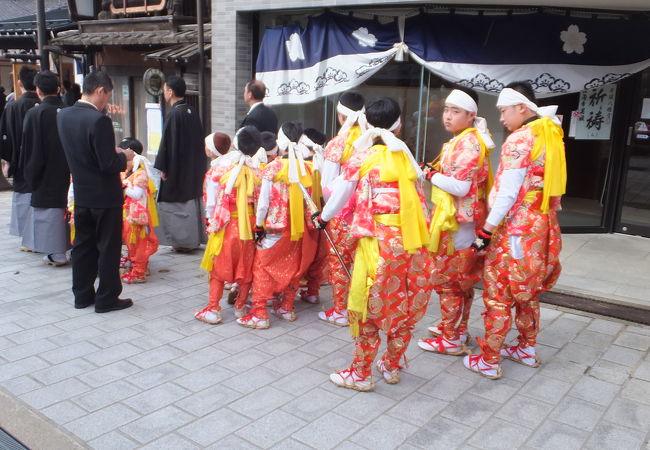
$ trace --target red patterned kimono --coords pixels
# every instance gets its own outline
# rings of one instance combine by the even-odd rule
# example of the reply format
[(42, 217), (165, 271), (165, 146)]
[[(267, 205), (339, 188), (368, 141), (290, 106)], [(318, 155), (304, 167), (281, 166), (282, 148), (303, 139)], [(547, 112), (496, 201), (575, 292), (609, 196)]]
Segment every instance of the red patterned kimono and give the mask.
[[(455, 249), (451, 255), (448, 250), (453, 243), (454, 233), (443, 232), (439, 248), (433, 260), (434, 264), (431, 281), (440, 298), (441, 320), (439, 327), (446, 339), (457, 340), (467, 328), (474, 292), (473, 286), (481, 279), (483, 265), (482, 258), (470, 247)], [(460, 224), (473, 224), (475, 231), (483, 226), (486, 215), (486, 206), (485, 201), (489, 170), (488, 155), (484, 157), (479, 168), (481, 146), (475, 130), (456, 137), (444, 145), (440, 162), (440, 173), (456, 180), (471, 183), (469, 191), (464, 197), (453, 196), (456, 212), (456, 221)]]
[(515, 202), (493, 234), (484, 263), (485, 339), (478, 339), (484, 360), (494, 365), (500, 362), (500, 350), (511, 327), (513, 306), (515, 310), (515, 323), (519, 332), (518, 339), (520, 347), (535, 346), (539, 327), (539, 306), (538, 295), (552, 287), (558, 279), (561, 268), (559, 258), (561, 247), (561, 234), (556, 212), (560, 207), (560, 197), (552, 197), (548, 214), (540, 210), (544, 181), (545, 153), (532, 162), (531, 153), (536, 139), (528, 124), (509, 135), (502, 148), (501, 161), (490, 197), (491, 206), (500, 188), (503, 171), (509, 169), (526, 169), (526, 175)]

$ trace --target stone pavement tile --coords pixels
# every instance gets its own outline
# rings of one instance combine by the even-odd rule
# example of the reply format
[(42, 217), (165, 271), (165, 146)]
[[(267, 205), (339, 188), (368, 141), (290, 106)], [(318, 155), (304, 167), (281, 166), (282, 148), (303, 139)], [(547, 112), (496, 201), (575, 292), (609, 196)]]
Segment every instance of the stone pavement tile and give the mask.
[(576, 335), (581, 331), (588, 326), (591, 319), (586, 317), (568, 313), (563, 313), (560, 317), (553, 321), (546, 329), (556, 332), (567, 333), (572, 333)]
[[(98, 387), (123, 378), (129, 377), (140, 371), (138, 367), (126, 361), (121, 360), (78, 376), (80, 379), (94, 388)], [(137, 376), (141, 376), (144, 372), (142, 372)]]
[[(222, 408), (191, 423), (178, 430), (177, 433), (197, 443), (201, 446), (207, 446), (223, 438), (231, 433), (235, 433), (239, 429), (251, 422), (249, 419), (227, 408)], [(217, 444), (224, 445), (221, 441)]]
[(540, 449), (556, 450), (561, 449), (577, 449), (581, 448), (584, 442), (589, 435), (588, 432), (571, 427), (570, 426), (547, 420), (527, 442), (526, 446), (531, 448)]
[(235, 372), (225, 368), (216, 365), (212, 365), (189, 373), (175, 380), (176, 383), (194, 392), (197, 392), (215, 384), (219, 383), (235, 375)]
[(15, 362), (5, 363), (0, 365), (0, 382), (1, 382), (22, 376), (47, 367), (50, 365), (36, 356), (32, 356)]
[(50, 337), (48, 340), (56, 345), (60, 347), (83, 341), (92, 342), (97, 345), (96, 339), (104, 333), (94, 325), (93, 326), (89, 326), (78, 329), (74, 329), (58, 335)]
[(37, 409), (41, 409), (64, 400), (67, 400), (82, 393), (86, 392), (90, 389), (89, 386), (74, 378), (72, 378), (23, 394), (20, 398), (32, 407)]
[(471, 394), (466, 393), (452, 402), (442, 411), (441, 415), (449, 419), (466, 424), (473, 427), (478, 427), (488, 420), (495, 412), (499, 406), (493, 402)]
[(184, 355), (183, 351), (170, 345), (163, 345), (163, 346), (140, 353), (127, 359), (130, 362), (143, 369), (147, 369), (169, 361)]
[(650, 327), (648, 326), (642, 326), (628, 325), (625, 330), (625, 331), (637, 334), (645, 335), (646, 336), (650, 336)]
[(141, 450), (197, 450), (201, 448), (196, 444), (176, 434), (172, 433), (158, 439), (142, 447)]
[(621, 396), (628, 399), (642, 402), (650, 405), (650, 382), (636, 378), (632, 378), (624, 385), (621, 394)]
[(305, 341), (312, 341), (332, 332), (332, 326), (324, 322), (314, 322), (305, 325), (294, 330), (288, 333), (291, 335), (304, 340)]
[(415, 425), (421, 427), (444, 409), (450, 403), (416, 392), (405, 398), (395, 405), (395, 406), (386, 412), (391, 416)]
[(462, 379), (460, 379), (446, 372), (441, 372), (421, 387), (418, 391), (431, 396), (446, 401), (451, 401), (456, 399), (469, 389), (477, 382), (479, 381), (479, 377), (476, 377), (474, 381), (469, 381)]
[(569, 392), (570, 395), (595, 404), (603, 406), (609, 405), (618, 393), (620, 386), (614, 384), (599, 380), (590, 376), (583, 376), (573, 387)]
[[(219, 361), (219, 366), (230, 370), (236, 373), (240, 373), (251, 368), (262, 364), (272, 359), (272, 356), (256, 349), (249, 349), (236, 354), (232, 355)], [(268, 368), (275, 370), (272, 366)], [(216, 348), (221, 348), (218, 344)]]
[(84, 358), (89, 361), (98, 366), (105, 366), (130, 357), (142, 352), (141, 349), (128, 342), (120, 343), (111, 347), (103, 348), (98, 351), (85, 355)]
[(169, 344), (184, 351), (185, 352), (190, 353), (213, 345), (220, 340), (212, 333), (208, 329), (175, 341)]
[(344, 369), (350, 366), (352, 359), (352, 352), (335, 351), (327, 355), (316, 359), (313, 363), (309, 364), (310, 368), (320, 371), (328, 376), (335, 371)]
[(88, 412), (73, 403), (69, 401), (63, 401), (41, 410), (41, 412), (56, 423), (59, 424), (64, 424), (87, 414)]
[(647, 381), (650, 381), (650, 361), (644, 361), (634, 370), (633, 377), (636, 378)]
[[(219, 440), (213, 444), (205, 448), (205, 450), (222, 450), (226, 449), (241, 450), (256, 450), (260, 448), (234, 434), (230, 434), (225, 437)], [(294, 447), (286, 447), (290, 449)]]
[(249, 394), (230, 404), (228, 407), (237, 412), (253, 419), (257, 419), (293, 400), (294, 396), (269, 386), (266, 386)]
[(303, 443), (320, 450), (326, 450), (334, 448), (340, 443), (358, 430), (362, 426), (357, 423), (344, 416), (339, 415), (334, 412), (330, 412), (320, 417), (317, 422), (313, 422), (293, 434), (292, 437)]
[(627, 427), (646, 432), (650, 429), (650, 406), (626, 399), (622, 398), (616, 398), (605, 414), (604, 420), (618, 424)]
[(549, 417), (553, 420), (559, 422), (569, 425), (573, 427), (588, 431), (592, 431), (600, 419), (606, 409), (605, 408), (583, 400), (567, 396), (559, 403)]
[[(409, 361), (409, 367), (404, 369), (403, 372), (412, 374), (425, 379), (430, 379), (434, 376), (441, 373), (455, 362), (457, 357), (453, 357), (444, 355), (437, 355), (427, 352), (422, 351), (422, 353), (417, 357)], [(414, 341), (412, 345), (417, 345)]]
[(467, 443), (477, 448), (486, 449), (502, 450), (506, 446), (509, 448), (520, 448), (532, 433), (532, 430), (523, 428), (516, 422), (505, 421), (497, 418), (491, 418), (471, 436)]
[(629, 367), (618, 364), (601, 359), (595, 363), (595, 364), (588, 368), (587, 374), (590, 376), (600, 380), (619, 385), (622, 385), (630, 376), (632, 369)]
[(375, 392), (397, 401), (400, 401), (414, 393), (425, 384), (427, 380), (402, 371), (400, 375), (400, 382), (396, 384), (390, 384), (383, 382), (380, 374), (375, 369), (375, 377), (376, 383)]
[(282, 407), (282, 410), (290, 413), (295, 416), (312, 422), (317, 420), (317, 419), (343, 402), (346, 398), (320, 388), (316, 388), (292, 400)]
[(375, 449), (391, 449), (395, 448), (407, 440), (414, 432), (418, 430), (418, 427), (389, 416), (380, 416), (362, 429), (351, 436), (349, 440), (365, 447)]
[(16, 345), (0, 351), (0, 357), (1, 357), (11, 362), (26, 358), (57, 348), (57, 345), (46, 339), (41, 339), (33, 341), (20, 345)]
[(615, 345), (611, 345), (609, 349), (605, 351), (601, 358), (605, 360), (620, 364), (622, 365), (634, 367), (644, 356), (644, 352)]
[(190, 391), (170, 382), (132, 396), (121, 402), (143, 415), (144, 415), (176, 402), (190, 395)]
[(614, 339), (614, 336), (609, 335), (593, 331), (588, 330), (584, 330), (573, 339), (573, 342), (595, 348), (601, 350), (606, 350)]
[(276, 410), (240, 429), (236, 434), (240, 437), (249, 441), (253, 444), (263, 448), (269, 448), (286, 438), (294, 432), (306, 425), (307, 422), (281, 410)]
[(130, 450), (139, 447), (139, 445), (122, 434), (116, 431), (112, 431), (92, 440), (88, 443), (93, 450)]
[(604, 450), (609, 449), (613, 450), (642, 448), (645, 438), (645, 433), (602, 421), (595, 429), (585, 448), (597, 450)]
[[(272, 383), (272, 386), (288, 393), (295, 395), (300, 395), (323, 383), (326, 378), (324, 374), (308, 367), (303, 367), (286, 375), (276, 378), (276, 381)], [(278, 374), (274, 370), (273, 373)]]
[(529, 382), (525, 384), (521, 391), (524, 395), (549, 403), (557, 404), (561, 400), (572, 386), (570, 383), (540, 375), (535, 375)]
[(91, 343), (87, 342), (80, 342), (69, 345), (38, 355), (42, 358), (52, 364), (59, 364), (63, 362), (84, 356), (97, 351), (99, 348)]
[(62, 329), (50, 324), (34, 328), (28, 329), (11, 334), (4, 335), (16, 344), (24, 344), (38, 340), (43, 339), (63, 333)]
[(206, 389), (200, 391), (179, 401), (175, 402), (175, 406), (182, 408), (195, 416), (200, 417), (224, 407), (243, 396), (242, 394), (226, 387), (221, 384), (217, 384)]
[(558, 352), (557, 357), (581, 364), (591, 365), (599, 358), (602, 352), (600, 350), (571, 342), (565, 346)]
[(143, 371), (129, 377), (128, 381), (143, 389), (149, 389), (182, 376), (188, 373), (188, 371), (171, 363), (165, 363), (160, 365)]
[(553, 409), (553, 405), (551, 405), (519, 394), (514, 396), (499, 409), (494, 415), (509, 422), (521, 424), (523, 426), (533, 429), (539, 425)]
[(82, 359), (73, 359), (54, 366), (49, 367), (33, 373), (31, 376), (43, 384), (48, 385), (94, 370), (98, 367), (91, 363)]
[(134, 342), (143, 337), (143, 334), (131, 328), (126, 328), (122, 330), (118, 330), (102, 334), (102, 335), (92, 339), (93, 344), (103, 348), (107, 348), (114, 347), (120, 344), (130, 342)]
[(123, 315), (116, 317), (112, 317), (111, 320), (105, 320), (97, 323), (94, 326), (103, 331), (107, 333), (111, 333), (115, 331), (128, 329), (126, 328), (130, 327), (135, 326), (145, 321), (144, 319), (131, 315)]
[(342, 415), (363, 424), (367, 424), (393, 406), (398, 402), (392, 399), (373, 392), (372, 394), (364, 393), (358, 393), (337, 406), (332, 412)]
[(626, 326), (622, 323), (610, 320), (594, 318), (587, 328), (587, 330), (603, 334), (614, 336), (618, 334)]
[[(352, 443), (349, 439), (342, 442), (337, 446), (337, 450), (366, 450), (367, 448), (353, 442)], [(307, 448), (311, 448), (309, 447), (304, 447)]]
[(589, 368), (591, 366), (576, 363), (563, 359), (556, 359), (544, 360), (542, 365), (539, 369), (540, 374), (548, 377), (572, 383), (578, 381)]
[(144, 350), (150, 350), (160, 346), (174, 342), (185, 337), (184, 335), (171, 329), (162, 329), (146, 332), (147, 335), (132, 341), (135, 345)]
[(231, 354), (236, 354), (245, 352), (246, 350), (254, 347), (256, 349), (267, 341), (266, 337), (262, 336), (261, 333), (255, 334), (249, 332), (226, 339), (218, 341), (218, 348), (223, 351), (227, 352)]
[(137, 441), (143, 444), (153, 440), (157, 437), (165, 434), (188, 423), (194, 419), (193, 416), (173, 406), (168, 406), (132, 422), (120, 428), (120, 431)]
[[(539, 368), (533, 368), (508, 360), (502, 360), (503, 375), (503, 379), (509, 379), (524, 383), (531, 379), (536, 375), (540, 373)], [(473, 374), (476, 378), (478, 375), (466, 369), (466, 372)], [(544, 362), (542, 360), (542, 365)]]
[(624, 333), (619, 334), (614, 344), (621, 346), (643, 351), (647, 351), (650, 347), (650, 336), (644, 336), (644, 335), (626, 332), (622, 332)]
[(215, 363), (230, 356), (228, 353), (220, 350), (214, 346), (210, 346), (197, 350), (191, 351), (184, 356), (178, 358), (173, 360), (173, 363), (188, 370), (193, 371)]
[(497, 403), (504, 403), (516, 393), (521, 387), (523, 383), (507, 378), (503, 378), (497, 382), (481, 377), (468, 391), (469, 394), (474, 394)]
[(25, 375), (2, 382), (1, 385), (8, 391), (17, 396), (43, 387), (43, 385), (29, 376)]
[(565, 345), (570, 342), (575, 338), (575, 334), (566, 332), (560, 332), (552, 330), (548, 330), (547, 328), (542, 328), (538, 335), (537, 340), (538, 343), (560, 349)]
[(140, 417), (137, 413), (120, 404), (115, 404), (80, 418), (65, 425), (66, 428), (79, 437), (84, 440), (89, 441), (103, 434), (116, 429)]
[[(245, 372), (238, 374), (222, 382), (224, 386), (245, 394), (249, 393), (269, 384), (281, 378), (283, 375), (262, 366), (257, 366)], [(296, 375), (294, 382), (300, 383), (300, 377)], [(297, 394), (297, 392), (293, 392), (293, 396)], [(292, 393), (290, 390), (286, 392)]]
[[(297, 337), (287, 334), (280, 336), (262, 343), (256, 347), (257, 349), (275, 356), (278, 356), (289, 351), (305, 345), (306, 341)], [(306, 345), (306, 347), (317, 346), (320, 340), (315, 343), (313, 341)], [(311, 353), (307, 348), (302, 350)], [(332, 351), (336, 349), (337, 347), (333, 347)]]
[(436, 416), (412, 435), (405, 445), (411, 444), (421, 448), (436, 450), (447, 450), (453, 448), (461, 448), (461, 444), (476, 430), (463, 423), (459, 423), (440, 416)]
[[(299, 348), (301, 351), (320, 357), (327, 355), (337, 350), (342, 349), (347, 345), (351, 344), (351, 342), (335, 338), (330, 335), (321, 337), (320, 339), (305, 344)], [(350, 350), (350, 356), (352, 353)]]
[(137, 394), (141, 392), (138, 388), (123, 380), (119, 380), (92, 390), (91, 391), (73, 398), (74, 402), (89, 411), (93, 412)]
[(89, 313), (84, 315), (74, 317), (64, 320), (56, 322), (56, 326), (61, 329), (67, 331), (79, 329), (88, 326), (94, 326), (98, 323), (107, 320), (100, 315), (91, 313), (89, 309)]

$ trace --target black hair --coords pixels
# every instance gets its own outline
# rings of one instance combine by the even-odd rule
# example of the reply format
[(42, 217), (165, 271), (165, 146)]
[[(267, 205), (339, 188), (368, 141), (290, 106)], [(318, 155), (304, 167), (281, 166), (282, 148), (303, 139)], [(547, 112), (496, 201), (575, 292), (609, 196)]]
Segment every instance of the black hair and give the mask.
[(246, 88), (252, 95), (255, 100), (263, 100), (266, 94), (266, 89), (265, 84), (258, 80), (251, 80), (246, 84)]
[(95, 71), (85, 76), (83, 82), (83, 93), (87, 95), (92, 94), (96, 89), (100, 88), (104, 88), (107, 92), (113, 90), (113, 84), (111, 78), (105, 72), (101, 71)]
[(318, 130), (314, 128), (306, 128), (303, 133), (305, 135), (312, 141), (316, 144), (323, 146), (326, 143), (327, 139), (325, 134)]
[(119, 148), (126, 149), (131, 149), (136, 153), (140, 155), (143, 153), (143, 147), (142, 143), (138, 140), (132, 137), (125, 137), (118, 145)]
[(397, 102), (393, 99), (389, 97), (380, 97), (370, 101), (366, 108), (366, 117), (370, 125), (380, 128), (389, 129), (397, 120), (401, 114), (401, 110)]
[(347, 91), (341, 94), (338, 101), (343, 105), (350, 109), (354, 111), (359, 111), (364, 107), (365, 103), (365, 99), (363, 95), (357, 91), (351, 90), (352, 91)]
[(178, 76), (171, 76), (165, 80), (165, 84), (173, 91), (175, 97), (182, 98), (185, 96), (186, 90), (186, 84), (183, 78)]
[(529, 82), (525, 81), (516, 81), (508, 84), (505, 88), (510, 88), (520, 93), (526, 97), (529, 101), (535, 102), (536, 100), (534, 89), (532, 87)]
[(261, 146), (265, 148), (266, 151), (270, 151), (274, 149), (277, 145), (277, 141), (276, 143), (277, 138), (276, 134), (268, 131), (263, 131), (265, 132), (260, 133), (261, 137)]
[(261, 136), (259, 130), (254, 126), (249, 125), (240, 129), (236, 135), (237, 139), (237, 145), (239, 150), (246, 155), (250, 156), (254, 154), (258, 151), (261, 146)]
[(464, 92), (472, 98), (478, 106), (479, 104), (479, 97), (476, 91), (473, 90), (464, 86), (454, 86), (454, 89), (457, 90)]
[(34, 83), (37, 88), (46, 96), (51, 95), (56, 95), (59, 87), (59, 81), (57, 75), (51, 71), (45, 70), (40, 72), (35, 76)]
[(62, 85), (64, 89), (69, 90), (71, 87), (71, 83), (70, 81), (66, 79), (67, 80), (63, 80)]
[(37, 72), (33, 67), (27, 66), (22, 66), (19, 72), (19, 79), (22, 84), (23, 88), (28, 91), (35, 91), (36, 88), (34, 83), (34, 79), (37, 73)]
[(302, 135), (303, 133), (303, 125), (299, 122), (285, 122), (281, 127), (282, 130), (286, 137), (292, 142), (297, 143)]

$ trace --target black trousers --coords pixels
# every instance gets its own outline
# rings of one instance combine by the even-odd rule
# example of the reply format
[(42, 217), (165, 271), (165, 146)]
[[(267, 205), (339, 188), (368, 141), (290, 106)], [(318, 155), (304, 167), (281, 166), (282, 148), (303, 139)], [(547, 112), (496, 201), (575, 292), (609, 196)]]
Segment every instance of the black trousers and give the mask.
[[(122, 290), (119, 268), (122, 240), (122, 208), (96, 208), (74, 207), (75, 240), (72, 252), (73, 291), (76, 306), (85, 306), (94, 303), (97, 309), (107, 308), (115, 304)], [(95, 293), (94, 282), (99, 277), (98, 289)]]

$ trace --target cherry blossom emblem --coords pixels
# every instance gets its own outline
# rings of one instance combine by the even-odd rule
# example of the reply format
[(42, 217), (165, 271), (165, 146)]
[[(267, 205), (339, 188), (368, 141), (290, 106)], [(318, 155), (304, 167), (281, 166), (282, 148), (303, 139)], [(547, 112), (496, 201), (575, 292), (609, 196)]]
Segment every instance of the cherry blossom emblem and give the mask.
[(304, 60), (305, 58), (301, 40), (298, 33), (292, 33), (289, 38), (285, 43), (289, 57), (292, 62), (299, 60)]
[(575, 53), (578, 54), (582, 54), (584, 51), (584, 45), (587, 41), (586, 33), (579, 31), (579, 27), (576, 25), (570, 25), (567, 30), (561, 32), (560, 35), (561, 40), (564, 42), (563, 49), (567, 54)]
[(357, 40), (359, 45), (363, 47), (374, 47), (377, 41), (376, 36), (368, 31), (367, 27), (360, 27), (351, 34)]

